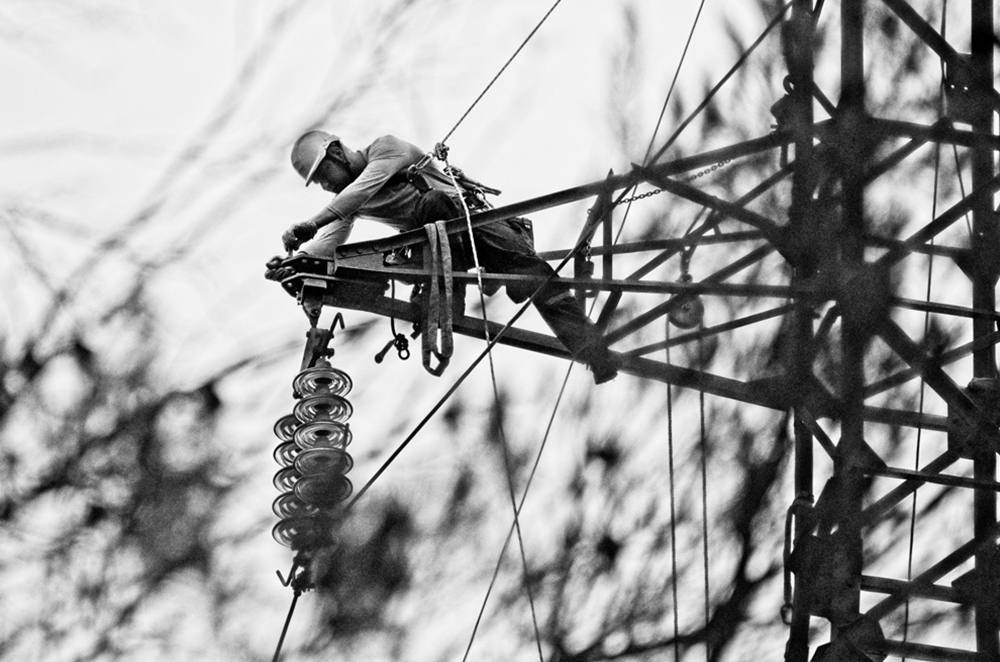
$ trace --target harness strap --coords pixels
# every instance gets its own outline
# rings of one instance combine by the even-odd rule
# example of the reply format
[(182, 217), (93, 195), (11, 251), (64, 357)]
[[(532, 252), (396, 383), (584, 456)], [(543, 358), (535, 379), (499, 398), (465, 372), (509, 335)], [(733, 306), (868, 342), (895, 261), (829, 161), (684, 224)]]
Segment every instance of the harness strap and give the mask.
[[(428, 237), (428, 242), (424, 249), (424, 263), (429, 269), (430, 276), (426, 298), (426, 321), (424, 328), (422, 343), (422, 356), (424, 368), (432, 375), (439, 376), (444, 372), (454, 352), (452, 321), (453, 282), (452, 277), (452, 259), (448, 236), (444, 228), (444, 220), (423, 226)], [(437, 359), (437, 367), (433, 366), (432, 356)]]

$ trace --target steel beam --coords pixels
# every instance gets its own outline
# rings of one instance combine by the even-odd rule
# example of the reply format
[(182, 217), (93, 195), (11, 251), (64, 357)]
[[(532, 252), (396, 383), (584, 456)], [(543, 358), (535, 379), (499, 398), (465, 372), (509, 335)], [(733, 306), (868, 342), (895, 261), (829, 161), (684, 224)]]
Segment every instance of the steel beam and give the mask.
[[(994, 135), (994, 112), (998, 106), (989, 102), (998, 99), (994, 84), (994, 39), (993, 0), (971, 0), (971, 95), (974, 100), (972, 127), (974, 132), (985, 135)], [(977, 650), (987, 661), (1000, 662), (1000, 607), (996, 591), (1000, 588), (1000, 555), (995, 541), (979, 548), (975, 556), (976, 594), (976, 626)], [(992, 197), (981, 196), (972, 207), (972, 250), (974, 254), (988, 255), (994, 252), (991, 245), (999, 236)], [(997, 526), (997, 496), (994, 491), (980, 488), (973, 491), (973, 526), (976, 537), (987, 536)], [(985, 433), (974, 441), (973, 457), (974, 475), (979, 481), (995, 481), (997, 468), (997, 448)], [(972, 186), (974, 191), (986, 189), (996, 173), (994, 152), (986, 146), (976, 144), (971, 151)], [(972, 307), (978, 309), (994, 310), (996, 274), (981, 268), (970, 275), (972, 282)], [(973, 374), (975, 378), (997, 379), (995, 345), (977, 348), (973, 356)], [(995, 321), (975, 317), (972, 322), (974, 339), (986, 336), (995, 331)]]
[[(813, 142), (814, 115), (813, 110), (813, 92), (816, 88), (813, 78), (813, 50), (815, 27), (812, 0), (796, 0), (793, 6), (790, 23), (785, 33), (785, 50), (792, 90), (790, 96), (792, 130), (795, 136), (794, 148), (795, 162), (792, 184), (792, 197), (788, 225), (797, 236), (804, 236), (815, 219), (813, 198), (818, 178)], [(796, 300), (791, 318), (792, 349), (787, 368), (796, 392), (803, 396), (812, 377), (813, 316), (815, 303), (803, 300)], [(810, 427), (803, 420), (804, 396), (792, 403), (792, 437), (794, 445), (794, 477), (797, 502), (813, 504), (814, 440)], [(810, 614), (807, 605), (807, 588), (802, 586), (801, 578), (794, 585), (789, 626), (789, 637), (785, 651), (785, 662), (807, 662), (809, 650)], [(810, 265), (793, 264), (792, 282), (795, 286), (808, 281), (814, 276), (814, 270)], [(810, 533), (811, 525), (806, 517), (798, 517), (795, 521), (794, 540), (799, 540)]]

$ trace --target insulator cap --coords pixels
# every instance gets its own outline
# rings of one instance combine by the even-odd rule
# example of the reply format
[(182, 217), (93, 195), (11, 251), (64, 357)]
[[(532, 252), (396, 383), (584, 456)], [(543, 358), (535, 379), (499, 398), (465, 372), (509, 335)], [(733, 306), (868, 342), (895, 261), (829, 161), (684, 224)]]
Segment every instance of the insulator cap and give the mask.
[(280, 465), (286, 467), (292, 465), (300, 450), (298, 446), (292, 441), (286, 441), (276, 447), (273, 453), (274, 460)]
[(302, 426), (296, 431), (294, 441), (299, 448), (306, 450), (313, 448), (326, 448), (343, 449), (350, 444), (352, 437), (349, 426), (344, 423), (329, 421), (316, 421)]
[(320, 509), (326, 510), (334, 508), (350, 496), (353, 490), (353, 485), (345, 476), (335, 475), (313, 475), (311, 476), (304, 476), (295, 483), (294, 492), (301, 500)]
[(273, 483), (276, 489), (281, 492), (285, 492), (290, 491), (299, 479), (301, 475), (292, 465), (281, 469), (273, 476)]
[(351, 379), (344, 371), (328, 366), (323, 366), (306, 369), (299, 373), (293, 381), (293, 390), (301, 396), (307, 396), (319, 394), (326, 394), (340, 396), (345, 396), (351, 391), (353, 384)]
[(307, 423), (318, 420), (327, 421), (346, 421), (353, 414), (353, 408), (347, 399), (333, 395), (314, 395), (302, 399), (294, 406), (294, 416), (303, 423)]
[(283, 519), (292, 518), (310, 517), (318, 512), (316, 508), (304, 502), (291, 491), (288, 491), (278, 496), (272, 504), (272, 510), (276, 516)]
[(346, 451), (332, 448), (314, 448), (300, 451), (293, 464), (302, 476), (319, 474), (332, 475), (346, 474), (353, 466), (353, 459)]
[(318, 538), (316, 523), (312, 517), (299, 517), (280, 520), (272, 529), (272, 535), (277, 542), (285, 546), (300, 549), (314, 546)]
[(291, 413), (279, 419), (274, 425), (273, 429), (276, 437), (285, 442), (292, 440), (295, 430), (300, 424), (299, 420)]

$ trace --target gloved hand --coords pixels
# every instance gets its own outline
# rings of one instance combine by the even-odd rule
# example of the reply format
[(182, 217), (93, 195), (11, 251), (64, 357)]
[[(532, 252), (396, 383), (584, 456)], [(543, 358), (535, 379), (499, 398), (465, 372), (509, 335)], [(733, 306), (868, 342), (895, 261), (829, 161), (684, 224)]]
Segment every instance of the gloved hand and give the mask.
[(295, 273), (294, 269), (288, 266), (283, 266), (284, 258), (280, 256), (275, 256), (269, 260), (266, 264), (265, 279), (276, 281), (281, 281)]
[(298, 222), (289, 227), (282, 235), (283, 245), (288, 252), (296, 249), (303, 243), (313, 238), (319, 229), (314, 220), (312, 220)]

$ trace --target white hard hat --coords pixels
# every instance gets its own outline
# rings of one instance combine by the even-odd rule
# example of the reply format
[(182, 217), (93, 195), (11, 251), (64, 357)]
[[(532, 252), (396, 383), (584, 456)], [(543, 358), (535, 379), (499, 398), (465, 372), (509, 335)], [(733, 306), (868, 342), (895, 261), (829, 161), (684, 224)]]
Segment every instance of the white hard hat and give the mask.
[(317, 130), (313, 130), (302, 135), (294, 144), (291, 153), (291, 163), (300, 176), (304, 178), (306, 187), (311, 183), (320, 164), (326, 156), (328, 147), (341, 139), (336, 135)]

